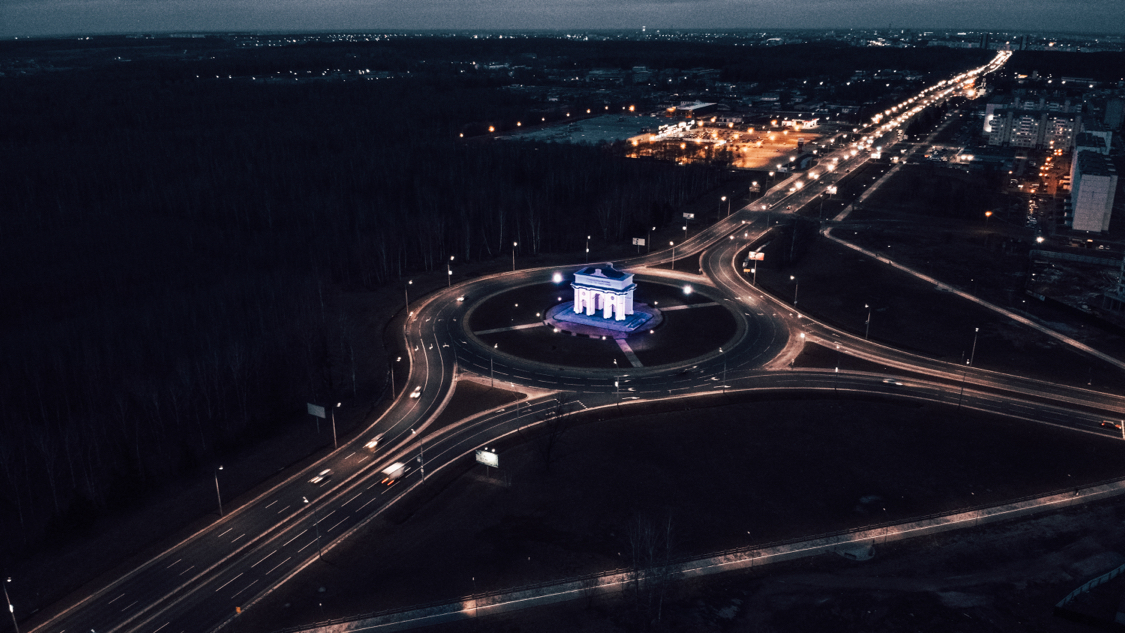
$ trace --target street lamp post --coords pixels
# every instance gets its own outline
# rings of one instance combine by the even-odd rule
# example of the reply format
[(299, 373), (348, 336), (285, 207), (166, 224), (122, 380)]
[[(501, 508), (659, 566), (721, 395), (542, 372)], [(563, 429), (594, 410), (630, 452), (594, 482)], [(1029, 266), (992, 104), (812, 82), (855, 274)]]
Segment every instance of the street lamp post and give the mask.
[(518, 245), (518, 242), (513, 242), (512, 245), (512, 268), (513, 272), (516, 270), (515, 265), (515, 250)]
[[(319, 531), (319, 519), (316, 506), (312, 506), (314, 514), (314, 527), (316, 534), (318, 549), (318, 558), (322, 560), (322, 554), (321, 541)], [(302, 497), (304, 503), (310, 505), (311, 505), (307, 497)]]
[(651, 251), (651, 232), (656, 229), (652, 226), (649, 230), (648, 234), (648, 238), (646, 241), (646, 253), (650, 253)]
[(794, 308), (797, 304), (798, 298), (799, 282), (796, 277), (791, 275), (790, 278), (791, 280), (795, 281), (794, 299), (793, 302)]
[(407, 284), (404, 286), (405, 306), (406, 311), (407, 315), (407, 319), (409, 319), (410, 312), (409, 309), (409, 296), (408, 291), (409, 285), (412, 285), (412, 280), (408, 280)]
[(669, 243), (672, 248), (672, 267), (671, 265), (672, 270), (674, 270), (675, 262), (675, 249), (674, 242), (669, 241), (671, 242)]
[(11, 577), (7, 577), (3, 584), (5, 597), (9, 610), (15, 632), (15, 633), (19, 633), (19, 629), (18, 624), (14, 615), (14, 607), (11, 602), (6, 585), (11, 582)]
[(727, 197), (725, 196), (721, 196), (720, 201), (718, 207), (717, 216), (717, 220), (721, 218), (722, 216), (722, 203), (727, 201)]
[(451, 263), (454, 259), (454, 255), (451, 255), (447, 264), (447, 288), (451, 286), (451, 278), (452, 274), (451, 269)]
[(727, 372), (727, 362), (724, 351), (722, 347), (720, 347), (719, 350), (723, 358), (723, 366), (722, 389), (724, 393), (727, 386), (726, 382)]
[(683, 227), (683, 228), (685, 235), (685, 239), (684, 237), (685, 242), (687, 240), (687, 236), (688, 226), (685, 224)]
[(866, 321), (865, 339), (866, 341), (869, 337), (872, 307), (868, 304), (864, 304), (866, 309), (867, 307), (868, 313)]
[(589, 251), (590, 253), (589, 242), (592, 236), (588, 235), (586, 239), (585, 254), (585, 262), (588, 263), (589, 259)]
[(970, 357), (968, 365), (972, 366), (975, 358), (975, 349), (978, 335), (979, 331), (979, 327), (974, 329), (974, 338)]
[(224, 468), (221, 464), (214, 472), (214, 478), (218, 502), (219, 511), (222, 518), (223, 514), (223, 508), (219, 484), (218, 475), (218, 471), (220, 471)]
[(337, 406), (331, 409), (331, 420), (333, 436), (334, 445), (334, 449), (338, 448), (337, 435), (335, 423), (334, 418), (334, 414), (335, 408), (338, 408), (343, 404), (338, 401)]
[(840, 349), (839, 344), (836, 343), (837, 359), (834, 376), (834, 392), (838, 394), (838, 383), (840, 360)]

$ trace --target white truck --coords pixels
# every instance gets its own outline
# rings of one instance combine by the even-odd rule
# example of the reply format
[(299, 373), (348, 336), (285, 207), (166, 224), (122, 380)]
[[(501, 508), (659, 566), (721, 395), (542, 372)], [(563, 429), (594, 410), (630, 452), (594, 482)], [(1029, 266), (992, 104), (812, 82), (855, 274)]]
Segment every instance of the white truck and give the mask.
[(405, 464), (399, 462), (395, 462), (383, 470), (384, 478), (381, 482), (387, 485), (391, 485), (403, 476), (406, 469)]

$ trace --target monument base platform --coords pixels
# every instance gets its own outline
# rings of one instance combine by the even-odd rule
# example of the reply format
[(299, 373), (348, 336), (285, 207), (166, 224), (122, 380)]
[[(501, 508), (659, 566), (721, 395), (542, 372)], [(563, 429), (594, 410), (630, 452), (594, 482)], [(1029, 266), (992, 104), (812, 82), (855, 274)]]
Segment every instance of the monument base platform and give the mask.
[(615, 338), (625, 338), (637, 330), (654, 328), (662, 322), (663, 318), (659, 310), (642, 303), (634, 304), (634, 314), (628, 316), (623, 321), (602, 318), (600, 310), (591, 316), (583, 313), (575, 313), (573, 307), (575, 302), (571, 301), (554, 306), (547, 312), (545, 321), (554, 328), (574, 334), (596, 337), (604, 336)]

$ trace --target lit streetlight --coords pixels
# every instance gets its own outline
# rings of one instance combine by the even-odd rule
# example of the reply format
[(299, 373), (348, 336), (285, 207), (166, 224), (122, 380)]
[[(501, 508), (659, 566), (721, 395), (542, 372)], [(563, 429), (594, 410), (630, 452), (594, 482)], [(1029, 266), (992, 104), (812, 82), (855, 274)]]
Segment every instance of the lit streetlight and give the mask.
[(683, 226), (684, 234), (685, 232), (685, 237), (684, 239), (686, 242), (687, 238), (688, 227), (686, 224)]
[(451, 286), (451, 278), (452, 274), (451, 269), (451, 263), (454, 259), (455, 256), (451, 255), (447, 264), (447, 288)]
[(515, 250), (518, 245), (518, 242), (513, 241), (512, 246), (512, 268), (513, 272), (516, 270), (515, 265)]
[(407, 315), (407, 319), (409, 319), (410, 312), (409, 309), (409, 292), (408, 294), (409, 285), (412, 285), (412, 280), (408, 280), (407, 284), (404, 286), (405, 306), (406, 311)]
[(974, 336), (972, 348), (968, 365), (972, 366), (975, 358), (975, 350), (977, 342), (977, 338), (979, 333), (979, 327), (974, 328)]
[(592, 236), (588, 235), (586, 239), (585, 256), (585, 260), (587, 264), (589, 260), (589, 251), (590, 253), (589, 242)]
[(336, 427), (334, 417), (335, 408), (338, 408), (343, 404), (338, 401), (337, 406), (331, 409), (331, 421), (333, 436), (334, 445), (334, 449), (338, 448)]
[(655, 227), (651, 227), (648, 233), (648, 238), (646, 242), (647, 247), (646, 252), (650, 253), (651, 251), (651, 232), (655, 230)]
[(674, 270), (675, 262), (675, 249), (674, 242), (669, 241), (669, 243), (672, 248), (672, 270)]
[(865, 308), (867, 308), (868, 312), (866, 323), (865, 340), (869, 338), (870, 325), (872, 308), (869, 304), (865, 304)]
[(222, 518), (223, 514), (223, 508), (220, 490), (219, 486), (218, 473), (219, 471), (223, 470), (223, 466), (219, 465), (214, 472), (214, 478), (218, 502), (219, 511)]
[(12, 620), (15, 633), (19, 633), (19, 629), (18, 624), (14, 615), (14, 607), (11, 602), (6, 585), (12, 581), (11, 577), (7, 577), (3, 584), (5, 597)]
[(794, 308), (797, 304), (799, 286), (799, 282), (796, 277), (791, 275), (790, 279), (795, 282), (794, 298), (793, 302)]

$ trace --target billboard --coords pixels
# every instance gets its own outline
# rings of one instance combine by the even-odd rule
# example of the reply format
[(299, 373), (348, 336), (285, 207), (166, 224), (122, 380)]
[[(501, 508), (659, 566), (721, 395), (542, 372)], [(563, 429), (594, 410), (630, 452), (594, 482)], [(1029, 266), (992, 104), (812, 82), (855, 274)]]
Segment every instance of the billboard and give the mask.
[(477, 462), (490, 467), (499, 468), (498, 454), (494, 452), (486, 450), (476, 450), (475, 454)]
[(311, 403), (307, 403), (307, 409), (309, 414), (321, 418), (325, 418), (326, 416), (325, 408), (323, 406), (315, 405)]

